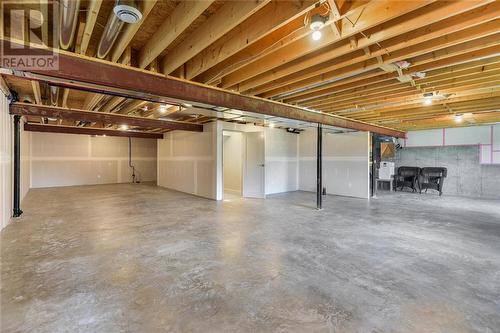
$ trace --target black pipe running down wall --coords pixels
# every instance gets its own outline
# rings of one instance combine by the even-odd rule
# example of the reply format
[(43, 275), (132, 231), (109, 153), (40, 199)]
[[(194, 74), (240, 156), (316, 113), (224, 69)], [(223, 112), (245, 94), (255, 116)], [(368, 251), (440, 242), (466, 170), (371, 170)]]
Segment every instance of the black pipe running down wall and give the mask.
[(20, 122), (21, 116), (15, 114), (14, 119), (14, 181), (13, 192), (14, 190), (13, 197), (13, 217), (19, 217), (24, 212), (20, 208), (20, 147)]
[(131, 146), (132, 138), (130, 137), (128, 138), (129, 144), (129, 167), (132, 168), (132, 183), (133, 183), (137, 182), (135, 180), (136, 175), (135, 174), (135, 167), (132, 163), (132, 144)]
[(322, 209), (322, 125), (318, 123), (317, 132), (317, 210)]

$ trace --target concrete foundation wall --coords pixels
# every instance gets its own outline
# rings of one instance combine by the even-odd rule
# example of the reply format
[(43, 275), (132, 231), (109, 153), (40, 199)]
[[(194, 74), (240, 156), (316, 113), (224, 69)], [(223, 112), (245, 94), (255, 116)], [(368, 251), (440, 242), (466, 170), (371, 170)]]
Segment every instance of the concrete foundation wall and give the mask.
[(407, 138), (398, 140), (403, 147), (438, 147), (461, 146), (479, 146), (479, 163), (484, 164), (496, 164), (500, 165), (500, 123), (494, 125), (472, 126), (467, 127), (432, 129), (428, 130), (410, 131), (407, 134)]
[[(31, 132), (31, 188), (63, 186), (120, 183), (132, 182), (132, 170), (129, 166), (128, 157), (128, 138), (116, 137), (94, 137), (87, 135), (44, 133)], [(135, 167), (136, 179), (143, 181), (156, 181), (156, 140), (132, 138), (132, 163)]]
[(204, 125), (204, 131), (200, 133), (183, 131), (173, 131), (165, 134), (163, 139), (158, 140), (158, 177), (157, 184), (160, 186), (203, 197), (218, 200), (222, 198), (222, 131), (217, 122), (213, 122)]
[(446, 167), (448, 170), (448, 175), (444, 182), (444, 194), (490, 198), (500, 198), (500, 165), (496, 165), (480, 164), (480, 146), (447, 146), (443, 147), (420, 147), (404, 148), (396, 152), (396, 166), (441, 167)]

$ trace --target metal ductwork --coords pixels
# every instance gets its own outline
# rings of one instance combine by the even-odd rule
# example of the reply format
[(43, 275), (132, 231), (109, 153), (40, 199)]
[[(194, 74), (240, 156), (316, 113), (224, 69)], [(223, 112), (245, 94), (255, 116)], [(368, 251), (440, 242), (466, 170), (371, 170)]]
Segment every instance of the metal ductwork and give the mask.
[(78, 15), (80, 7), (80, 0), (60, 0), (59, 5), (60, 15), (59, 26), (60, 24), (59, 39), (59, 43), (61, 48), (65, 50), (69, 49), (72, 45), (75, 33), (77, 21), (78, 21)]
[(56, 106), (58, 105), (59, 93), (59, 88), (55, 86), (50, 86), (50, 102), (52, 106)]
[(130, 1), (118, 0), (116, 3), (112, 13), (111, 13), (98, 45), (97, 53), (97, 57), (103, 59), (106, 57), (112, 48), (125, 22), (126, 23), (136, 23), (142, 18), (142, 14), (139, 10), (138, 7), (134, 1)]

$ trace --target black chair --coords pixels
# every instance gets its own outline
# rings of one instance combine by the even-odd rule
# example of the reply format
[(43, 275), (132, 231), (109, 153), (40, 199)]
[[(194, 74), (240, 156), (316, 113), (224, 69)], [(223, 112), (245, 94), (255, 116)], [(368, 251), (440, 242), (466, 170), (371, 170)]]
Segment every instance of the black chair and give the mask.
[(405, 186), (411, 188), (413, 192), (417, 191), (416, 185), (417, 187), (418, 178), (420, 174), (420, 167), (414, 167), (402, 166), (397, 169), (397, 173), (394, 177), (395, 183), (395, 191), (399, 187), (402, 191)]
[(420, 194), (424, 188), (426, 193), (428, 189), (433, 189), (438, 191), (440, 196), (442, 195), (442, 191), (443, 187), (444, 179), (447, 175), (447, 168), (441, 167), (425, 167), (420, 170), (419, 184)]

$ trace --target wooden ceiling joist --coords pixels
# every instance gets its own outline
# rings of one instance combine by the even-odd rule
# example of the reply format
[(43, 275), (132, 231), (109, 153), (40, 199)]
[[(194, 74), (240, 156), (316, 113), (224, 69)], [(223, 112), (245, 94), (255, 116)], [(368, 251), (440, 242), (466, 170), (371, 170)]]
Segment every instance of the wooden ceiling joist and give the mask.
[(195, 77), (233, 55), (244, 48), (247, 47), (265, 35), (273, 32), (297, 17), (312, 9), (317, 2), (313, 0), (300, 1), (294, 0), (289, 1), (273, 1), (265, 6), (252, 16), (233, 29), (194, 57), (186, 63), (186, 78), (191, 79)]
[(47, 125), (28, 123), (24, 123), (24, 131), (41, 132), (56, 133), (88, 135), (101, 136), (133, 137), (137, 138), (158, 139), (162, 139), (164, 134), (158, 133), (145, 132), (137, 131), (129, 131), (109, 129), (88, 127), (63, 126), (59, 125)]
[(179, 130), (199, 132), (203, 132), (203, 126), (196, 124), (163, 120), (109, 113), (97, 112), (48, 106), (20, 103), (15, 103), (10, 105), (9, 112), (13, 115), (50, 117), (51, 118), (75, 120), (108, 124), (135, 126), (145, 128), (149, 127), (156, 128), (160, 128), (172, 130)]
[(145, 21), (155, 5), (158, 0), (149, 0), (145, 1), (141, 1), (142, 7), (141, 6), (142, 19), (140, 22), (133, 24), (128, 24), (124, 30), (120, 35), (115, 43), (111, 52), (111, 61), (118, 62), (126, 48), (127, 48), (139, 29)]
[[(486, 37), (456, 45), (436, 51), (432, 52), (425, 57), (415, 59), (416, 63), (407, 70), (403, 71), (403, 74), (410, 74), (439, 68), (486, 57), (497, 56), (500, 45), (500, 41), (495, 34)], [(315, 84), (334, 79), (340, 76), (355, 75), (360, 73), (360, 71), (373, 69), (379, 66), (377, 59), (370, 59), (327, 72), (275, 89), (263, 94), (263, 97), (267, 97), (300, 90)], [(386, 61), (396, 61), (396, 59), (404, 59), (415, 51), (409, 50), (408, 54), (401, 52), (386, 57)], [(327, 85), (318, 88), (327, 88)]]
[[(169, 99), (195, 102), (262, 114), (351, 129), (371, 132), (398, 137), (405, 137), (404, 133), (387, 128), (354, 121), (344, 118), (309, 111), (303, 108), (272, 101), (256, 97), (240, 95), (240, 94), (208, 86), (128, 67), (73, 54), (66, 52), (59, 52), (59, 68), (55, 70), (7, 71), (1, 74), (15, 75), (19, 74), (25, 78), (46, 81), (52, 84), (72, 88), (76, 88), (101, 93), (107, 93), (119, 96), (151, 101), (161, 103), (168, 103)], [(46, 54), (48, 50), (36, 49), (29, 49), (31, 56)], [(10, 41), (0, 40), (4, 43), (13, 43)], [(93, 73), (102, 73), (98, 77)]]
[[(135, 24), (124, 24), (106, 60), (120, 64), (109, 67), (109, 62), (92, 60), (107, 20), (113, 16), (113, 2), (98, 0), (80, 1), (75, 47), (62, 51), (58, 71), (11, 71), (3, 66), (0, 71), (11, 91), (18, 93), (21, 99), (43, 104), (51, 86), (60, 86), (58, 104), (120, 115), (132, 114), (151, 119), (185, 119), (188, 124), (198, 124), (215, 119), (194, 108), (186, 112), (177, 106), (187, 102), (205, 108), (218, 106), (274, 116), (364, 130), (374, 123), (373, 131), (387, 131), (389, 125), (399, 129), (420, 129), (432, 123), (433, 116), (440, 124), (453, 124), (453, 113), (465, 113), (469, 119), (458, 125), (479, 123), (496, 118), (489, 108), (498, 108), (497, 100), (500, 96), (500, 1), (490, 0), (447, 1), (433, 0), (394, 1), (390, 0), (254, 0), (136, 1), (143, 18)], [(322, 36), (313, 41), (309, 24), (316, 13), (324, 17)], [(50, 45), (49, 24), (41, 26), (42, 39)], [(48, 15), (49, 6), (43, 1), (33, 6)], [(424, 93), (435, 93), (432, 104), (423, 104)], [(30, 37), (24, 28), (16, 36), (29, 43)], [(65, 120), (58, 125), (74, 125), (75, 120)], [(147, 131), (166, 131), (160, 128), (143, 127)], [(103, 123), (95, 123), (90, 127), (103, 127)], [(166, 110), (164, 104), (177, 105)], [(32, 115), (31, 120), (36, 122), (40, 117)], [(10, 32), (8, 19), (5, 32)], [(78, 58), (65, 57), (76, 53)]]
[(213, 2), (213, 0), (205, 0), (203, 1), (183, 1), (178, 4), (170, 16), (166, 18), (155, 33), (142, 48), (139, 52), (138, 57), (138, 68), (146, 68), (154, 60), (185, 30), (190, 26), (192, 22), (202, 14)]
[(256, 0), (252, 1), (231, 1), (224, 4), (219, 10), (192, 33), (185, 42), (179, 45), (165, 56), (162, 61), (163, 65), (163, 73), (167, 74), (171, 73), (204, 49), (227, 33), (264, 6), (270, 2), (270, 0)]
[(90, 40), (97, 18), (102, 2), (102, 0), (91, 0), (88, 7), (86, 17), (85, 25), (81, 41), (80, 43), (77, 43), (76, 51), (82, 54), (86, 54), (86, 53)]
[[(397, 47), (393, 47), (388, 44), (383, 44), (383, 49), (369, 55), (360, 51), (337, 58), (333, 61), (301, 71), (295, 73), (284, 78), (272, 81), (257, 89), (250, 91), (252, 93), (259, 94), (264, 91), (273, 91), (262, 95), (269, 98), (271, 94), (276, 94), (276, 90), (285, 85), (289, 86), (292, 84), (298, 89), (333, 78), (340, 73), (344, 75), (364, 70), (374, 69), (380, 66), (380, 59), (382, 59), (383, 63), (388, 64), (418, 56), (424, 53), (428, 54), (428, 61), (434, 61), (446, 55), (448, 56), (454, 53), (462, 53), (468, 50), (473, 50), (479, 43), (481, 47), (487, 46), (489, 42), (493, 43), (497, 36), (500, 20), (495, 20), (448, 35), (445, 35), (416, 44), (412, 43), (416, 40), (410, 40), (406, 43), (397, 43)], [(416, 65), (424, 63), (424, 59), (415, 59), (412, 64)]]
[[(299, 58), (336, 42), (343, 38), (347, 38), (357, 33), (424, 6), (433, 1), (397, 1), (383, 0), (370, 2), (366, 6), (358, 8), (340, 21), (342, 36), (336, 38), (334, 32), (330, 29), (323, 29), (323, 36), (320, 41), (315, 41), (311, 39), (309, 34), (298, 40), (255, 62), (249, 64), (241, 69), (226, 76), (222, 79), (221, 87), (226, 88), (237, 88), (236, 85), (242, 82), (250, 79), (264, 72)], [(355, 26), (351, 22), (356, 22)], [(237, 89), (242, 91), (245, 89)]]
[(7, 96), (7, 97), (11, 95), (10, 89), (8, 85), (5, 81), (3, 77), (3, 76), (0, 75), (0, 92)]
[[(500, 3), (489, 4), (492, 10), (485, 11), (477, 7), (477, 2), (438, 2), (401, 17), (402, 20), (391, 21), (386, 23), (383, 30), (374, 31), (368, 35), (362, 35), (356, 41), (357, 56), (360, 61), (384, 55), (399, 48), (404, 48), (478, 24), (486, 22), (500, 15)], [(339, 68), (339, 57), (350, 54), (354, 51), (348, 39), (326, 48), (323, 52), (298, 59), (255, 77), (247, 82), (240, 83), (239, 90), (246, 93), (255, 94), (278, 87), (277, 82), (290, 83), (313, 76), (324, 71)], [(461, 15), (459, 20), (456, 15), (446, 20), (449, 16), (471, 9), (475, 9)], [(367, 53), (363, 49), (372, 45), (375, 51)], [(272, 85), (268, 84), (262, 89), (251, 89), (270, 82), (277, 84)], [(351, 63), (355, 62), (351, 55), (345, 58)], [(312, 72), (313, 66), (318, 68), (318, 72)], [(386, 41), (380, 49), (379, 43)], [(331, 65), (336, 65), (335, 67), (328, 69)], [(300, 77), (300, 71), (304, 71)], [(282, 81), (276, 81), (282, 77)]]

